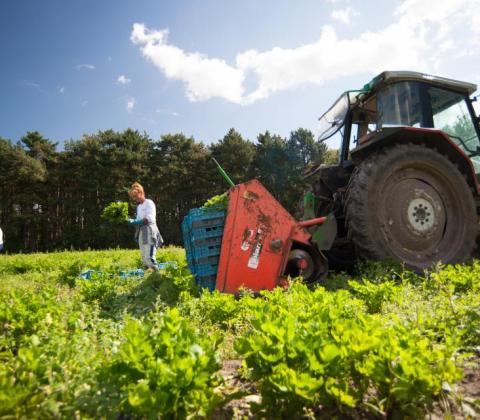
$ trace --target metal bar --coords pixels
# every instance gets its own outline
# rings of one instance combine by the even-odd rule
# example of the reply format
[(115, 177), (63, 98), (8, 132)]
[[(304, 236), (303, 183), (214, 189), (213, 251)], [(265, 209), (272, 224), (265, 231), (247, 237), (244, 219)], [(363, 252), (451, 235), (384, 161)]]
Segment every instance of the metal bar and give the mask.
[(231, 187), (234, 187), (235, 185), (234, 183), (223, 168), (221, 166), (218, 162), (213, 156), (212, 159), (215, 163), (220, 173)]
[(316, 218), (304, 221), (300, 221), (298, 222), (300, 226), (305, 227), (306, 227), (323, 224), (326, 221), (327, 217), (325, 216), (317, 218)]

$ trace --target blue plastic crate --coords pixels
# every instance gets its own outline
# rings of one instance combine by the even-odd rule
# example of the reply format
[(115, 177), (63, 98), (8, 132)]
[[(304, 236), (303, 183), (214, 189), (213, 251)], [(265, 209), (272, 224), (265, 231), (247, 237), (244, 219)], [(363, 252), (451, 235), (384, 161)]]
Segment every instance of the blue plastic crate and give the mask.
[(192, 209), (185, 217), (182, 223), (182, 230), (184, 234), (185, 234), (196, 228), (211, 227), (223, 226), (225, 218), (225, 212), (209, 212), (204, 209)]
[(192, 220), (191, 224), (192, 228), (206, 227), (213, 226), (223, 226), (224, 224), (225, 219), (224, 215), (219, 217), (212, 218), (201, 220)]
[(168, 261), (166, 262), (162, 262), (157, 264), (159, 270), (160, 269), (166, 269), (167, 267), (171, 267), (175, 269), (179, 268), (178, 267), (178, 263), (175, 261)]
[(194, 246), (192, 249), (193, 258), (195, 259), (199, 259), (205, 257), (213, 256), (217, 256), (220, 255), (221, 249), (221, 242), (219, 242), (219, 243), (211, 245), (201, 246)]
[(186, 242), (185, 241), (184, 246), (187, 259), (193, 257), (193, 253), (192, 248), (190, 243)]
[(206, 238), (202, 238), (194, 240), (191, 241), (190, 245), (192, 249), (198, 248), (207, 247), (218, 245), (221, 245), (222, 239), (222, 235), (218, 236), (217, 236)]
[(192, 264), (188, 264), (189, 269), (192, 275), (195, 275), (195, 266)]
[[(192, 260), (188, 265), (191, 273), (195, 276), (216, 276), (218, 269), (218, 257), (212, 257), (216, 259), (205, 262), (198, 263)], [(211, 256), (207, 258), (212, 258)]]
[(209, 256), (197, 258), (194, 258), (193, 260), (195, 267), (199, 266), (200, 265), (206, 265), (210, 264), (210, 265), (214, 264), (218, 266), (219, 259), (219, 255), (212, 255), (214, 256)]
[(215, 278), (217, 272), (225, 219), (225, 211), (206, 210), (201, 208), (190, 210), (182, 222), (181, 227), (187, 261), (191, 272), (198, 278), (203, 278), (210, 276)]
[(188, 216), (193, 220), (206, 220), (221, 217), (225, 217), (226, 212), (222, 210), (223, 211), (216, 211), (211, 209), (197, 208), (193, 208), (195, 209), (191, 209), (188, 213)]
[(218, 263), (209, 263), (205, 264), (201, 264), (195, 265), (195, 273), (193, 273), (197, 276), (213, 276), (217, 274), (218, 268)]
[(194, 262), (194, 257), (189, 245), (186, 242), (185, 245), (185, 250), (187, 263), (191, 272), (192, 272), (193, 274), (195, 265)]
[(213, 237), (205, 238), (195, 240), (188, 244), (189, 249), (193, 256), (193, 258), (198, 258), (217, 255), (220, 255), (222, 239), (222, 236), (217, 236)]
[(188, 237), (191, 226), (190, 226), (191, 224), (189, 220), (188, 219), (187, 220), (188, 216), (186, 216), (181, 225), (182, 233), (185, 241), (185, 237)]
[(223, 231), (224, 225), (220, 225), (222, 226), (203, 227), (199, 228), (192, 228), (190, 234), (192, 241), (194, 241), (200, 239), (208, 238), (213, 237), (218, 237), (223, 235)]
[(191, 258), (187, 258), (187, 263), (190, 270), (193, 275), (195, 272), (195, 264), (193, 259)]
[(214, 291), (216, 287), (216, 276), (197, 276), (196, 279), (196, 283), (199, 287), (208, 289), (210, 291)]

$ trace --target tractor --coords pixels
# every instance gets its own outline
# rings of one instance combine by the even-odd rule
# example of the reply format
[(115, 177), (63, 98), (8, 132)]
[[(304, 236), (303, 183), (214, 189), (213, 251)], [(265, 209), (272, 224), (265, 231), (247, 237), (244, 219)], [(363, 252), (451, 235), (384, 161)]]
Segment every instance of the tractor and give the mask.
[(244, 287), (256, 292), (288, 284), (288, 278), (302, 276), (307, 284), (325, 280), (330, 269), (350, 270), (359, 258), (374, 260), (394, 259), (402, 262), (417, 273), (436, 264), (462, 262), (471, 257), (476, 245), (480, 204), (480, 127), (470, 97), (477, 89), (474, 84), (414, 72), (389, 71), (382, 73), (361, 89), (345, 92), (320, 118), (320, 141), (325, 141), (335, 135), (341, 135), (338, 164), (331, 166), (320, 165), (305, 172), (305, 176), (312, 188), (303, 195), (301, 217), (294, 218), (256, 179), (236, 186), (217, 162), (220, 171), (231, 187), (227, 193), (228, 203), (227, 208), (212, 212), (204, 208), (191, 210), (181, 223), (188, 264), (199, 286), (227, 293), (237, 293)]
[(401, 261), (409, 268), (419, 272), (437, 263), (453, 263), (465, 261), (474, 253), (478, 231), (478, 217), (480, 210), (480, 121), (474, 111), (472, 94), (476, 91), (476, 85), (421, 73), (406, 71), (384, 71), (359, 90), (346, 91), (319, 119), (319, 141), (324, 141), (335, 135), (341, 137), (338, 164), (333, 166), (320, 165), (305, 172), (312, 190), (305, 194), (303, 202), (303, 219), (328, 215), (325, 223), (309, 228), (317, 248), (327, 257), (330, 268), (350, 269), (358, 258), (373, 260), (393, 259)]

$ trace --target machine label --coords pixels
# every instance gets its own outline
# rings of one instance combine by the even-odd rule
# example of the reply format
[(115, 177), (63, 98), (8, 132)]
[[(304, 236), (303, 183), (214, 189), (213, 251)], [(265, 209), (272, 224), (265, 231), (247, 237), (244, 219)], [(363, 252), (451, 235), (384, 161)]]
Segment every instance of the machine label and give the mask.
[(259, 227), (257, 230), (255, 239), (255, 243), (252, 249), (252, 251), (250, 257), (248, 261), (247, 267), (254, 269), (257, 269), (259, 264), (260, 257), (263, 246), (264, 235), (263, 234), (263, 230)]
[(249, 268), (256, 269), (258, 268), (259, 261), (262, 248), (262, 244), (260, 243), (256, 243), (253, 249), (247, 265)]

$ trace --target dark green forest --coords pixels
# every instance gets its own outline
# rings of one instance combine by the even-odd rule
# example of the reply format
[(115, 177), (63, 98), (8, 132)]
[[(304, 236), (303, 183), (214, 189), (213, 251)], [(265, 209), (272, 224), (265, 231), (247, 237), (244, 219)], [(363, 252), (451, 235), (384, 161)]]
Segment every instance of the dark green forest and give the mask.
[[(166, 134), (156, 141), (145, 134), (130, 129), (120, 132), (109, 130), (65, 142), (61, 149), (56, 142), (43, 137), (39, 132), (29, 132), (17, 142), (0, 137), (0, 226), (3, 230), (6, 252), (30, 252), (69, 249), (100, 249), (114, 247), (134, 247), (133, 230), (130, 226), (110, 225), (99, 217), (105, 206), (114, 200), (128, 201), (127, 190), (133, 181), (139, 181), (145, 188), (147, 198), (153, 199), (157, 207), (157, 222), (167, 244), (181, 244), (180, 222), (190, 208), (199, 207), (209, 198), (229, 189), (210, 157), (215, 157), (235, 182), (240, 183), (253, 178), (258, 178), (286, 208), (293, 212), (306, 187), (302, 174), (305, 167), (331, 160), (334, 153), (318, 142), (310, 131), (299, 128), (286, 138), (266, 132), (258, 135), (255, 142), (245, 139), (232, 128), (223, 138), (208, 146), (182, 134)], [(135, 204), (130, 202), (130, 214), (134, 216)]]

